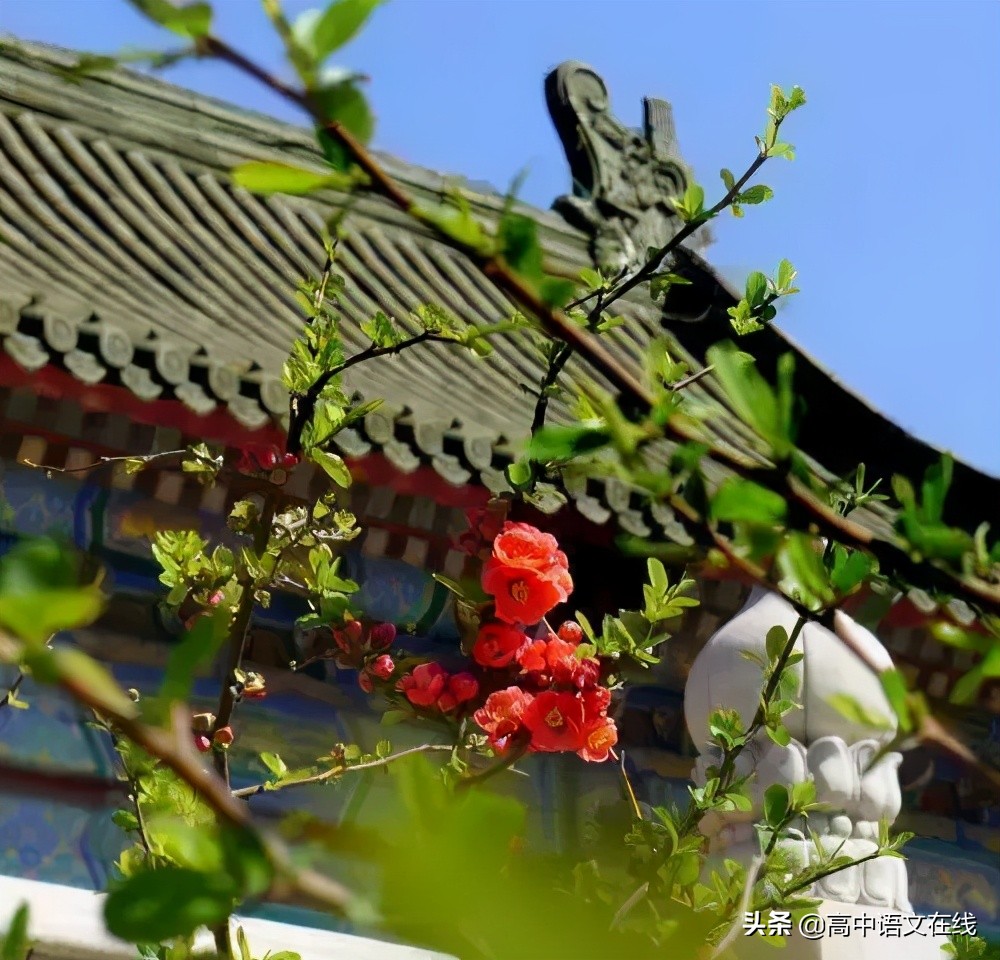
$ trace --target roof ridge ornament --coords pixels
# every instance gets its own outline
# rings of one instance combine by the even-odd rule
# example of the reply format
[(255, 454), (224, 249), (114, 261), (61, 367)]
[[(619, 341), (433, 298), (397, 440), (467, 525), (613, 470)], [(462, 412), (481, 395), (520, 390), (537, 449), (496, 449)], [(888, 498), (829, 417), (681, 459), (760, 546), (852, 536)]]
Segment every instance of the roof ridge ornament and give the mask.
[(592, 68), (578, 61), (566, 61), (550, 73), (544, 82), (548, 109), (567, 156), (573, 179), (573, 194), (557, 197), (552, 207), (571, 224), (591, 235), (591, 255), (597, 266), (615, 271), (637, 265), (645, 259), (648, 248), (662, 246), (679, 230), (680, 221), (669, 200), (684, 193), (689, 180), (678, 154), (671, 105), (666, 101), (644, 97), (644, 124), (641, 132), (628, 128), (612, 115), (607, 85)]

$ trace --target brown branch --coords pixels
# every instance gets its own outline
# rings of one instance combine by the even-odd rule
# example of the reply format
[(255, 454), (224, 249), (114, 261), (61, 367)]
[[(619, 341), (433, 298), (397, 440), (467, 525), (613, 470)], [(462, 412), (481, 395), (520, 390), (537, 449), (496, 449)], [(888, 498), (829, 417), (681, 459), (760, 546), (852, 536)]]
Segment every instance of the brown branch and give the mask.
[[(252, 833), (264, 848), (277, 873), (276, 892), (287, 891), (300, 901), (318, 905), (342, 915), (350, 912), (355, 899), (347, 888), (315, 871), (300, 868), (293, 863), (286, 846), (280, 839), (261, 830), (252, 820), (248, 806), (233, 797), (226, 783), (203, 764), (191, 741), (189, 710), (183, 705), (177, 705), (172, 712), (170, 728), (153, 727), (143, 722), (138, 708), (119, 687), (98, 685), (65, 670), (55, 663), (56, 671), (50, 681), (148, 753), (195, 790), (223, 822), (239, 830)], [(0, 659), (17, 662), (22, 649), (21, 644), (0, 631)]]
[[(543, 301), (536, 290), (509, 268), (502, 258), (453, 239), (422, 214), (413, 197), (387, 174), (366, 147), (337, 121), (328, 121), (305, 92), (293, 89), (217, 38), (209, 37), (199, 40), (199, 51), (227, 61), (310, 113), (330, 135), (336, 136), (369, 178), (372, 188), (403, 211), (430, 225), (448, 243), (466, 253), (495, 284), (515, 302), (536, 317), (547, 334), (570, 345), (627, 398), (645, 410), (653, 406), (655, 399), (650, 390), (596, 339), (571, 320), (565, 312)], [(709, 454), (742, 475), (800, 505), (821, 534), (855, 547), (869, 550), (886, 567), (896, 567), (916, 585), (958, 591), (994, 613), (1000, 613), (1000, 589), (978, 581), (972, 581), (945, 569), (913, 560), (903, 544), (882, 539), (860, 526), (837, 516), (782, 470), (772, 465), (762, 466), (732, 450), (710, 444)], [(689, 222), (635, 274), (604, 295), (605, 306), (624, 295), (654, 272), (657, 264), (700, 226), (704, 219)], [(765, 161), (767, 152), (762, 150), (729, 192), (705, 214), (712, 217), (731, 203), (735, 196)], [(701, 442), (705, 440), (679, 416), (669, 418), (665, 431), (675, 439)]]

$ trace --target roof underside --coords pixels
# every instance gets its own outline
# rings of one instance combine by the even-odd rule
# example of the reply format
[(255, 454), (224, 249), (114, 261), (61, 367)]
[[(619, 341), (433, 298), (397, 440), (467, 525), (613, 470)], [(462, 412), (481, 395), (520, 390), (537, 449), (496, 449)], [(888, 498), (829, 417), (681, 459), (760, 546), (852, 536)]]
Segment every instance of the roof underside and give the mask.
[[(34, 46), (0, 50), (0, 332), (6, 352), (27, 370), (58, 365), (84, 383), (121, 384), (142, 399), (178, 399), (199, 414), (224, 407), (248, 429), (287, 419), (287, 397), (278, 378), (282, 361), (304, 318), (293, 297), (298, 284), (322, 269), (323, 226), (347, 199), (334, 193), (303, 198), (255, 196), (229, 182), (228, 170), (246, 160), (276, 160), (323, 169), (309, 132), (244, 112), (120, 69), (68, 84), (58, 69), (74, 62), (72, 55)], [(476, 482), (503, 489), (502, 465), (528, 430), (535, 400), (518, 385), (538, 383), (543, 369), (521, 338), (501, 337), (485, 361), (436, 345), (354, 367), (344, 377), (346, 389), (386, 402), (342, 442), (348, 455), (380, 449), (404, 470), (428, 462), (453, 483)], [(358, 325), (380, 309), (404, 324), (415, 307), (433, 302), (472, 324), (492, 324), (507, 318), (513, 309), (471, 262), (376, 196), (352, 197), (337, 265), (347, 282), (341, 299), (348, 350), (367, 345)], [(798, 370), (811, 407), (801, 437), (806, 450), (837, 470), (866, 457), (870, 467), (894, 455), (897, 469), (916, 473), (935, 453), (874, 413), (801, 355)], [(707, 346), (727, 335), (725, 308), (733, 297), (704, 264), (694, 263), (700, 323), (676, 323), (648, 306), (625, 304), (629, 322), (612, 334), (614, 351), (637, 364), (646, 344), (668, 326), (680, 353), (698, 370)], [(585, 514), (600, 521), (615, 513), (633, 533), (645, 534), (672, 527), (668, 513), (636, 512), (637, 499), (614, 483), (577, 491)], [(587, 239), (550, 212), (523, 208), (538, 221), (550, 268), (571, 276), (590, 263)], [(727, 410), (711, 376), (690, 387), (690, 398), (714, 412), (708, 423), (719, 440), (757, 457), (750, 432)], [(439, 198), (455, 181), (384, 159), (391, 171), (419, 196)], [(777, 330), (767, 330), (751, 346), (765, 370), (789, 344)], [(995, 499), (995, 481), (962, 467), (956, 481), (979, 487), (978, 519)], [(843, 412), (857, 423), (862, 450), (825, 428), (833, 411)], [(488, 223), (497, 219), (502, 197), (469, 192), (474, 213)], [(569, 417), (563, 399), (551, 405), (555, 420)], [(590, 375), (572, 361), (566, 372), (570, 380)]]

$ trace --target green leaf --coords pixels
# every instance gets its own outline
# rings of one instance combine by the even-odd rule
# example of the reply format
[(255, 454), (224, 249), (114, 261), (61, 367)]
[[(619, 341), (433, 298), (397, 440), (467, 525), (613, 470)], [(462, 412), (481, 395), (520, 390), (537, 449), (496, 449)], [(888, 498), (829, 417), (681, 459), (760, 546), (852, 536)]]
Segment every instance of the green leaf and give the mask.
[(546, 426), (537, 431), (529, 443), (527, 454), (532, 460), (542, 463), (559, 460), (568, 460), (604, 447), (611, 442), (610, 432), (605, 428), (578, 427), (572, 426)]
[(109, 933), (128, 941), (149, 943), (192, 934), (199, 926), (212, 926), (224, 921), (229, 917), (237, 890), (234, 881), (223, 872), (203, 873), (195, 870), (168, 866), (131, 876), (110, 892), (106, 901), (104, 914)]
[(28, 936), (29, 906), (23, 902), (17, 909), (12, 918), (6, 934), (3, 938), (0, 948), (0, 960), (26, 960), (30, 955), (30, 946)]
[(732, 190), (735, 185), (735, 178), (732, 172), (728, 168), (723, 168), (720, 172), (720, 176), (726, 188), (727, 192)]
[(543, 254), (538, 238), (538, 226), (534, 219), (520, 214), (510, 213), (502, 218), (498, 227), (497, 238), (500, 253), (508, 264), (518, 273), (533, 283), (540, 281), (543, 276)]
[(351, 177), (341, 172), (330, 172), (324, 173), (275, 162), (259, 162), (255, 161), (242, 164), (230, 171), (233, 182), (251, 192), (261, 194), (281, 193), (291, 195), (305, 195), (325, 188), (341, 190), (350, 189), (355, 181)]
[(782, 826), (789, 811), (790, 801), (788, 788), (782, 784), (773, 784), (765, 790), (763, 801), (763, 813), (765, 822), (773, 829), (778, 829)]
[(531, 462), (523, 460), (512, 462), (506, 469), (506, 477), (511, 486), (515, 489), (525, 489), (531, 486), (534, 479), (534, 470)]
[(778, 292), (783, 293), (787, 292), (793, 283), (797, 273), (791, 262), (786, 259), (782, 259), (779, 263), (777, 271), (776, 281), (776, 285)]
[(710, 348), (707, 352), (708, 361), (715, 366), (715, 371), (736, 413), (768, 442), (776, 459), (784, 460), (792, 450), (792, 438), (787, 432), (785, 423), (780, 413), (776, 394), (751, 362), (747, 362), (747, 355), (738, 350), (732, 342), (723, 342)]
[(420, 217), (431, 224), (444, 234), (460, 244), (478, 250), (485, 250), (489, 242), (481, 224), (471, 213), (467, 206), (458, 206), (446, 204), (439, 204), (435, 206), (420, 207), (418, 212)]
[(839, 544), (834, 547), (832, 568), (830, 574), (831, 581), (835, 589), (841, 594), (848, 594), (863, 582), (871, 573), (874, 567), (874, 558), (860, 551), (849, 551)]
[(343, 459), (337, 455), (318, 448), (314, 448), (309, 451), (309, 458), (324, 470), (331, 479), (339, 486), (345, 489), (349, 488), (352, 482), (351, 473)]
[(814, 541), (807, 535), (795, 531), (787, 537), (778, 554), (778, 562), (793, 594), (798, 594), (800, 601), (813, 610), (828, 605), (835, 599), (822, 558), (815, 548)]
[(263, 752), (258, 756), (264, 765), (273, 775), (280, 776), (287, 772), (287, 766), (278, 754), (269, 752)]
[(359, 141), (366, 143), (370, 140), (374, 130), (375, 121), (364, 95), (354, 81), (347, 80), (321, 87), (313, 92), (313, 98), (322, 117), (328, 122), (336, 122), (340, 124)]
[(75, 688), (85, 690), (94, 701), (94, 709), (131, 716), (139, 714), (137, 707), (105, 667), (78, 649), (65, 647), (53, 649), (44, 647), (35, 652), (31, 652), (24, 658), (37, 680), (49, 683), (71, 682)]
[(779, 495), (751, 481), (740, 478), (733, 477), (726, 480), (712, 497), (710, 510), (712, 518), (717, 521), (732, 522), (744, 522), (772, 526), (779, 524), (783, 521), (787, 510), (786, 501)]
[(765, 185), (755, 185), (744, 191), (738, 196), (738, 202), (746, 204), (759, 204), (765, 202), (773, 197), (773, 190), (769, 187)]
[(886, 731), (894, 730), (894, 726), (890, 719), (869, 708), (861, 703), (855, 698), (847, 694), (834, 694), (827, 699), (827, 703), (844, 717), (853, 723), (873, 730)]
[(752, 309), (761, 305), (767, 294), (768, 283), (766, 275), (759, 271), (754, 271), (747, 277), (745, 292), (745, 298)]
[(361, 29), (382, 0), (334, 0), (314, 23), (309, 38), (313, 55), (320, 61), (349, 42)]
[(896, 669), (881, 671), (879, 678), (883, 689), (896, 715), (900, 728), (904, 733), (909, 732), (913, 729), (913, 719), (909, 704), (908, 693), (904, 676)]
[(45, 641), (55, 633), (88, 625), (94, 621), (102, 610), (104, 598), (97, 585), (79, 585), (81, 573), (76, 555), (50, 539), (31, 539), (19, 543), (0, 559), (0, 626), (5, 626), (19, 638), (34, 643)]
[(795, 155), (793, 145), (781, 142), (776, 142), (767, 149), (767, 156), (770, 158), (782, 156), (789, 160), (794, 160)]
[(208, 2), (196, 2), (183, 5), (176, 5), (168, 0), (129, 0), (130, 4), (150, 19), (180, 36), (193, 39), (205, 36), (210, 33), (212, 21), (212, 8)]
[(123, 809), (118, 809), (112, 815), (112, 822), (117, 826), (124, 831), (134, 831), (139, 829), (140, 825), (136, 814), (131, 811)]
[(227, 826), (222, 828), (219, 835), (222, 851), (224, 873), (238, 884), (240, 898), (254, 898), (262, 896), (270, 888), (274, 874), (270, 861), (261, 842), (251, 830)]
[(789, 636), (784, 627), (780, 625), (775, 625), (768, 630), (765, 640), (766, 653), (771, 662), (776, 661), (788, 644)]

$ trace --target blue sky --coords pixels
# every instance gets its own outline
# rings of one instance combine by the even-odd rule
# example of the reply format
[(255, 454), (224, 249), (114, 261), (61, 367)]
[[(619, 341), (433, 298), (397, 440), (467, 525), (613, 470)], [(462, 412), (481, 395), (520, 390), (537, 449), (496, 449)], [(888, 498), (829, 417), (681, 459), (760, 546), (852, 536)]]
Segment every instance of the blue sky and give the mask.
[[(710, 258), (724, 274), (739, 282), (752, 269), (771, 271), (783, 256), (794, 261), (802, 290), (779, 316), (784, 331), (846, 384), (910, 431), (1000, 476), (1000, 318), (995, 289), (1000, 272), (1000, 56), (1000, 4), (991, 0), (718, 2), (687, 0), (395, 0), (377, 12), (366, 32), (343, 51), (342, 64), (370, 74), (369, 95), (380, 120), (375, 145), (411, 162), (505, 187), (520, 169), (530, 168), (522, 197), (543, 207), (568, 189), (568, 171), (544, 107), (544, 74), (565, 58), (587, 61), (606, 78), (618, 117), (638, 126), (644, 94), (671, 100), (683, 153), (711, 199), (720, 195), (719, 168), (743, 169), (752, 158), (771, 83), (802, 85), (810, 103), (788, 121), (787, 138), (798, 148), (795, 162), (770, 161), (760, 179), (775, 189), (775, 199), (738, 220), (718, 219)], [(75, 48), (112, 52), (126, 45), (163, 48), (172, 38), (143, 21), (123, 0), (0, 0), (0, 31)], [(284, 118), (295, 119), (292, 109), (219, 64), (189, 63), (167, 73), (170, 81)], [(217, 33), (276, 69), (280, 58), (257, 0), (215, 0)], [(318, 4), (285, 0), (290, 14)]]

